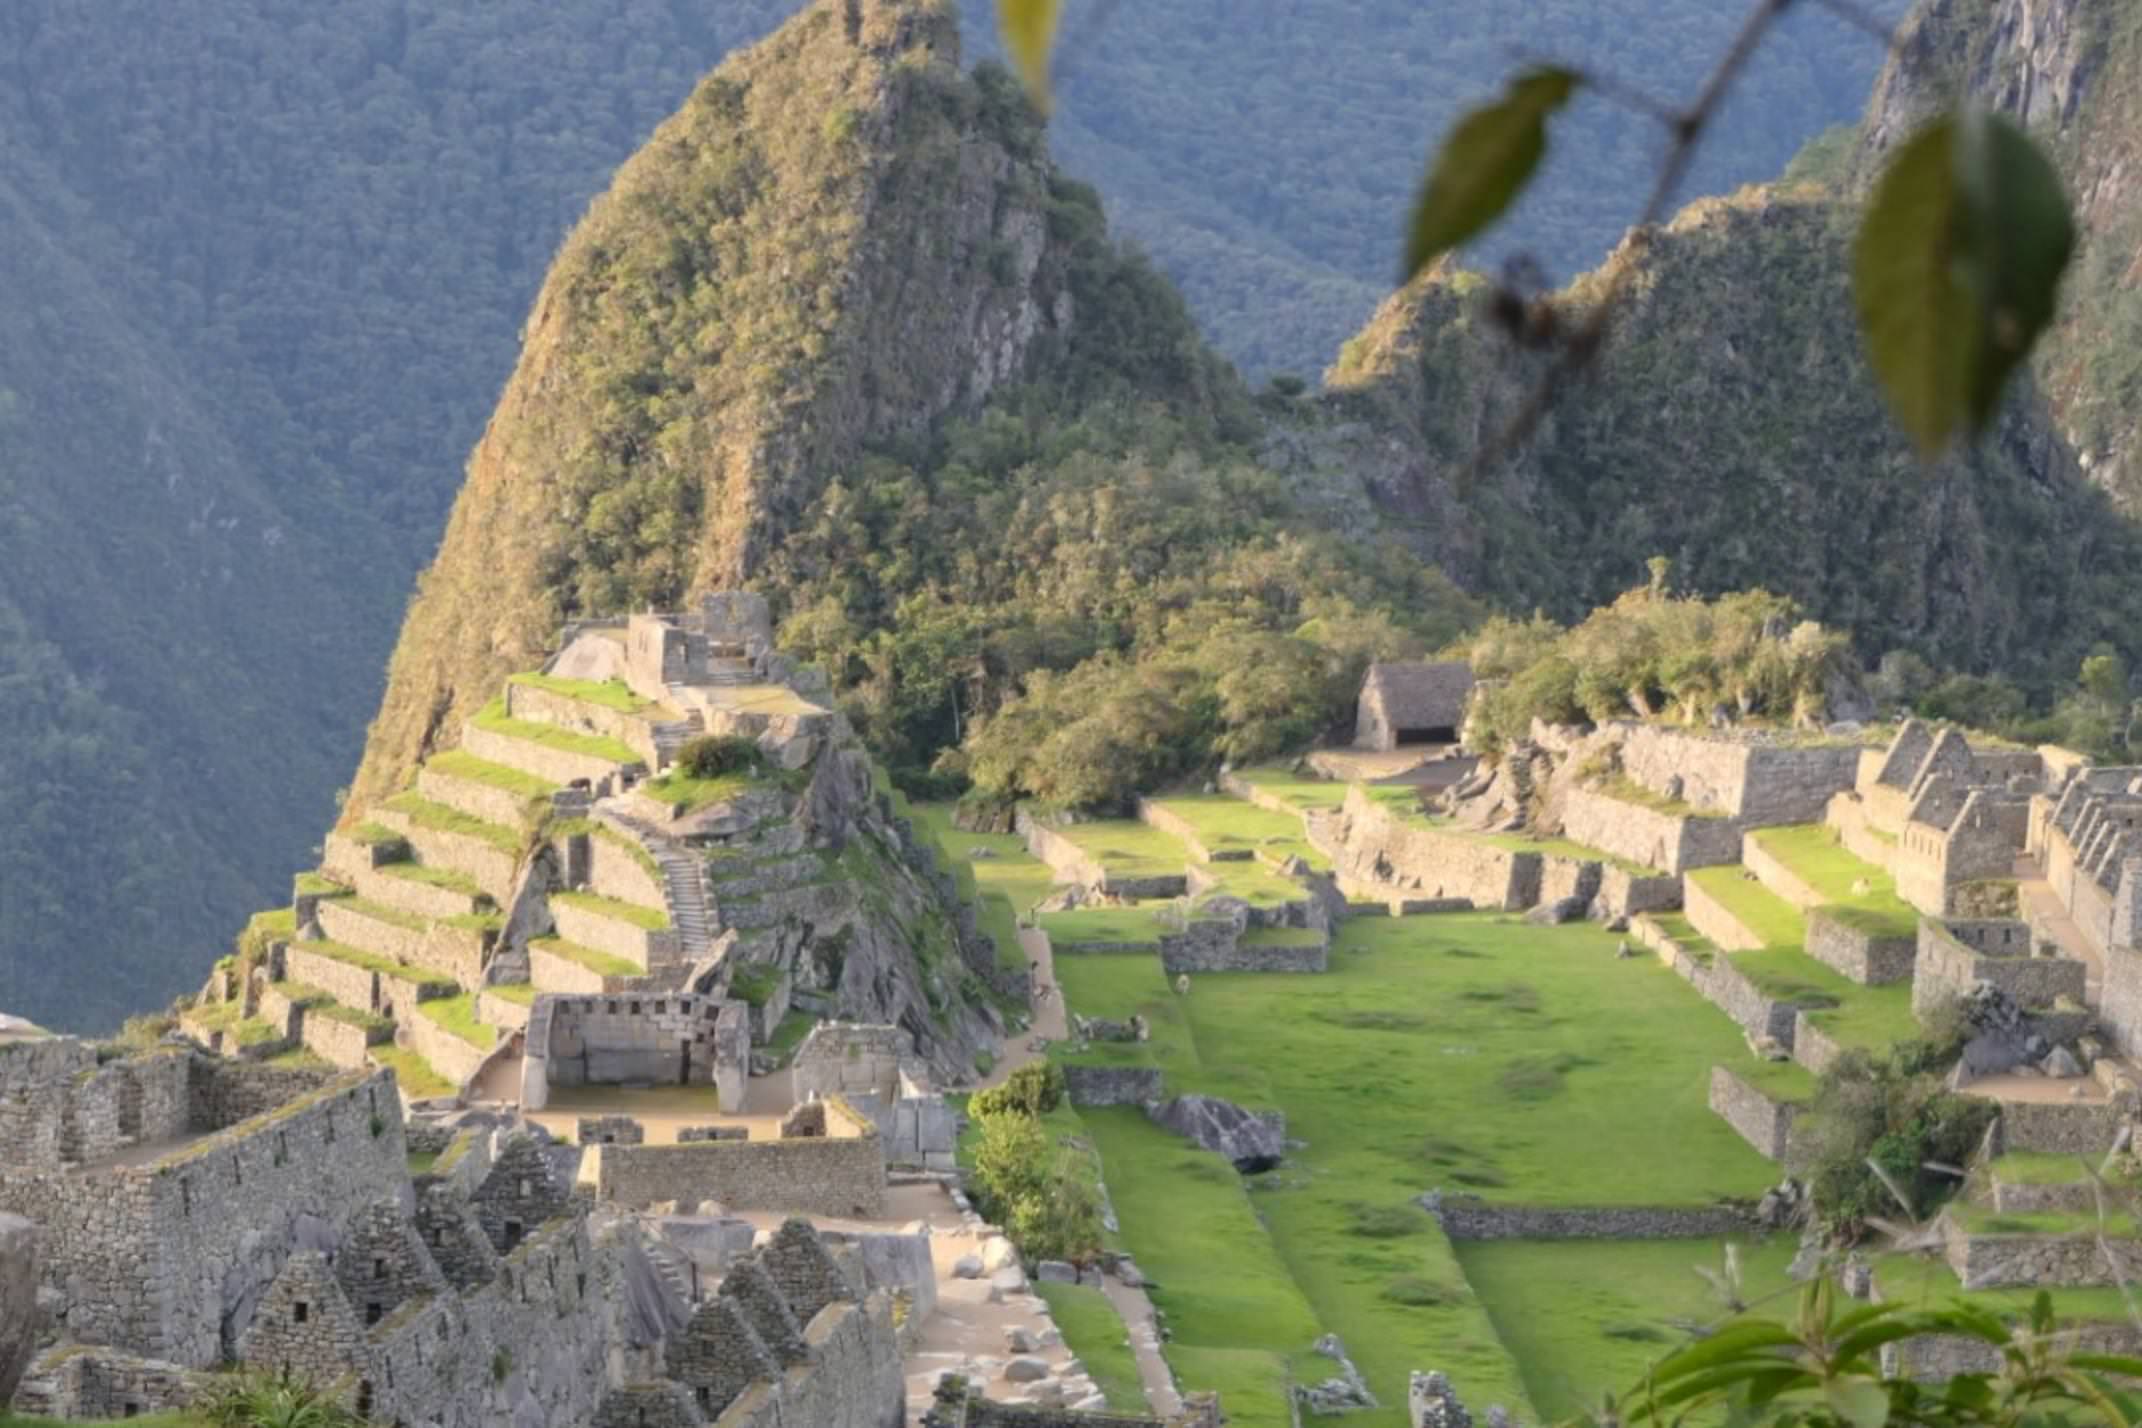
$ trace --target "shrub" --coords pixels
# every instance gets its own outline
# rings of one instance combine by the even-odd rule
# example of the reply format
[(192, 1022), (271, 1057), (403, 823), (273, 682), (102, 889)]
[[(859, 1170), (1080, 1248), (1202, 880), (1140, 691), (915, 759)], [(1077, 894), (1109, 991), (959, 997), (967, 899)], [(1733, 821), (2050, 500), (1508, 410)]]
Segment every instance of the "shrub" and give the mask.
[(308, 1381), (285, 1374), (247, 1374), (226, 1381), (209, 1392), (200, 1405), (200, 1415), (217, 1428), (358, 1428), (363, 1421), (340, 1401)]
[[(1879, 1061), (1860, 1050), (1847, 1051), (1822, 1073), (1809, 1111), (1795, 1137), (1794, 1166), (1810, 1183), (1818, 1213), (1833, 1227), (1850, 1235), (1869, 1217), (1925, 1218), (1958, 1188), (1959, 1181), (1929, 1164), (1960, 1166), (1969, 1161), (1997, 1110), (1990, 1102), (1946, 1093), (1939, 1076), (1954, 1052), (1910, 1042)], [(1907, 1207), (1896, 1204), (1897, 1193), (1910, 1200)]]
[(969, 1102), (969, 1113), (979, 1119), (1011, 1115), (1034, 1118), (1050, 1113), (1061, 1104), (1066, 1089), (1061, 1068), (1050, 1062), (1034, 1062), (1013, 1071), (1002, 1086), (977, 1093)]
[(763, 754), (752, 740), (734, 736), (705, 736), (686, 743), (678, 753), (678, 766), (689, 778), (712, 779), (758, 771), (763, 765)]

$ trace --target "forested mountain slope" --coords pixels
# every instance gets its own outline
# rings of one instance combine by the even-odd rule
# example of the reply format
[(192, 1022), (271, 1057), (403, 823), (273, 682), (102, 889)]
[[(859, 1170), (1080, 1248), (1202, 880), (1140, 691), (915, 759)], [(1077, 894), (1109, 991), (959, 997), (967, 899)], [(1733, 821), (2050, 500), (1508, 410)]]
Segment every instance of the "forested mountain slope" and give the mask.
[(2065, 287), (2061, 321), (2040, 348), (2036, 369), (2062, 428), (2090, 473), (2130, 513), (2142, 512), (2142, 253), (2142, 9), (2126, 0), (1920, 0), (1904, 29), (1896, 58), (1885, 68), (1866, 114), (1856, 177), (1864, 184), (1879, 160), (1930, 108), (1958, 92), (2013, 116), (2050, 142), (2077, 207), (2084, 238)]

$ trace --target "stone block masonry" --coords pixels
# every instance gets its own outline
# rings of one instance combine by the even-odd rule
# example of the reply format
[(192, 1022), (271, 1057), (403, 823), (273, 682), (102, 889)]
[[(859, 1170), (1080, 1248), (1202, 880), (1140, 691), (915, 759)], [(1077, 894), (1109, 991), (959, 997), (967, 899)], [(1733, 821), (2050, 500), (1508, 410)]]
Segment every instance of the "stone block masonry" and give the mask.
[(1858, 744), (1799, 745), (1742, 736), (1725, 738), (1643, 724), (1616, 723), (1610, 730), (1621, 739), (1621, 761), (1629, 775), (1654, 792), (1665, 793), (1677, 779), (1681, 798), (1700, 810), (1724, 814), (1745, 828), (1819, 821), (1832, 794), (1854, 787), (1862, 752)]
[(527, 1044), (529, 1059), (543, 1062), (548, 1086), (712, 1084), (715, 1080), (717, 1027), (727, 1004), (715, 997), (685, 994), (626, 994), (614, 996), (542, 996), (531, 1018)]
[(1796, 1033), (1798, 1009), (1791, 1003), (1769, 997), (1734, 966), (1730, 955), (1697, 953), (1681, 945), (1652, 919), (1642, 916), (1631, 921), (1631, 935), (1657, 953), (1663, 962), (1751, 1034), (1770, 1037), (1790, 1049)]
[(1800, 1108), (1792, 1103), (1775, 1099), (1725, 1066), (1712, 1067), (1708, 1106), (1762, 1155), (1775, 1162), (1785, 1162), (1789, 1151), (1792, 1129)]
[(477, 758), (514, 768), (560, 786), (584, 779), (599, 790), (618, 775), (619, 765), (610, 759), (483, 729), (470, 720), (463, 728), (462, 748)]
[(2142, 1240), (2089, 1234), (1993, 1234), (1968, 1232), (1952, 1211), (1941, 1216), (1945, 1258), (1965, 1290), (2049, 1286), (2084, 1287), (2127, 1283), (2142, 1275)]
[(2066, 958), (1987, 954), (1967, 944), (1936, 919), (1923, 917), (1920, 924), (1912, 1002), (1914, 1014), (1923, 1014), (1947, 1001), (1963, 997), (1979, 982), (1995, 986), (2025, 1008), (2045, 1007), (2063, 996), (2078, 1004), (2084, 1000), (2087, 969), (2082, 961)]
[(1140, 1105), (1161, 1098), (1163, 1089), (1163, 1073), (1155, 1067), (1116, 1067), (1068, 1065), (1063, 1067), (1068, 1095), (1075, 1106)]
[[(70, 1167), (0, 1176), (0, 1208), (39, 1224), (47, 1256), (45, 1283), (60, 1295), (65, 1333), (192, 1367), (212, 1366), (232, 1354), (231, 1317), (259, 1282), (232, 1270), (268, 1257), (270, 1273), (279, 1248), (296, 1244), (300, 1220), (318, 1221), (332, 1232), (362, 1203), (399, 1194), (408, 1180), (400, 1106), (389, 1072), (345, 1076), (272, 1111), (251, 1117), (156, 1161), (104, 1169)], [(201, 1100), (208, 1106), (242, 1104), (238, 1093), (204, 1087)]]
[(2107, 1102), (2010, 1102), (2003, 1102), (1998, 1132), (1999, 1147), (2002, 1153), (2024, 1151), (2096, 1157), (2109, 1152), (2124, 1120), (2118, 1105)]
[(1185, 893), (1187, 885), (1185, 873), (1133, 877), (1112, 871), (1063, 834), (1022, 809), (1016, 814), (1015, 827), (1032, 854), (1050, 867), (1059, 879), (1115, 896), (1137, 900), (1179, 897)]
[(1346, 882), (1378, 889), (1384, 893), (1417, 893), (1430, 897), (1462, 897), (1483, 908), (1521, 910), (1539, 901), (1541, 855), (1498, 848), (1459, 831), (1439, 829), (1373, 802), (1362, 788), (1354, 785), (1348, 792), (1329, 846), (1337, 875)]
[(501, 907), (511, 905), (519, 860), (483, 839), (419, 825), (406, 814), (382, 806), (373, 811), (374, 819), (402, 834), (421, 854), (421, 863), (464, 874)]
[(560, 935), (567, 940), (648, 968), (671, 964), (681, 956), (682, 940), (674, 928), (650, 929), (554, 898), (549, 905)]
[(1312, 942), (1276, 944), (1244, 943), (1230, 922), (1190, 922), (1181, 932), (1162, 934), (1159, 946), (1163, 970), (1169, 977), (1193, 972), (1249, 972), (1320, 973), (1327, 969), (1329, 940), (1322, 938)]
[[(496, 785), (447, 773), (435, 768), (425, 767), (418, 771), (416, 790), (425, 798), (467, 814), (472, 817), (508, 828), (520, 828), (529, 820), (530, 801), (523, 795)], [(539, 800), (536, 806), (540, 808), (545, 805)]]
[(1452, 1241), (1515, 1239), (1618, 1239), (1713, 1238), (1745, 1234), (1755, 1227), (1750, 1207), (1730, 1204), (1690, 1207), (1555, 1208), (1496, 1205), (1427, 1196), (1419, 1202), (1436, 1217)]
[(477, 1046), (412, 1007), (398, 1019), (398, 1039), (403, 1041), (459, 1090), (475, 1077), (491, 1053), (491, 1048)]
[(861, 1134), (815, 1136), (776, 1140), (722, 1141), (666, 1146), (603, 1146), (599, 1152), (598, 1196), (630, 1209), (665, 1201), (692, 1203), (712, 1198), (729, 1211), (783, 1211), (832, 1217), (879, 1218), (883, 1212), (886, 1172), (885, 1150), (876, 1132), (866, 1121)]
[(1720, 816), (1674, 815), (1582, 787), (1571, 787), (1563, 794), (1563, 827), (1568, 838), (1626, 860), (1677, 875), (1694, 868), (1731, 863), (1739, 859), (1741, 838), (1740, 824)]
[(1815, 907), (1805, 915), (1804, 951), (1849, 979), (1863, 985), (1881, 985), (1912, 979), (1919, 945), (1916, 936), (1884, 936), (1853, 926), (1835, 908)]
[(1791, 1046), (1792, 1060), (1814, 1074), (1819, 1075), (1844, 1054), (1846, 1047), (1826, 1033), (1805, 1008), (1797, 1012)]
[(1686, 918), (1700, 934), (1726, 952), (1759, 949), (1764, 945), (1760, 936), (1744, 925), (1734, 913), (1702, 887), (1696, 880), (1690, 879), (1683, 884), (1683, 905)]

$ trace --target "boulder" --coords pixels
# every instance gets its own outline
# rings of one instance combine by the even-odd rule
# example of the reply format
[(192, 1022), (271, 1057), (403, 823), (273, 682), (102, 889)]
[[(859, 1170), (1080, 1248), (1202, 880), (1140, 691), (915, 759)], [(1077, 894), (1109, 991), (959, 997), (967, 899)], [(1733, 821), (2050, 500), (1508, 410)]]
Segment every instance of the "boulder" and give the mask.
[(1409, 1423), (1415, 1428), (1472, 1428), (1472, 1419), (1445, 1376), (1439, 1372), (1416, 1372), (1411, 1375), (1409, 1390)]
[(1186, 1095), (1147, 1106), (1148, 1114), (1158, 1123), (1231, 1160), (1242, 1173), (1253, 1174), (1275, 1168), (1282, 1158), (1285, 1141), (1284, 1119), (1275, 1112), (1253, 1113), (1224, 1099), (1200, 1095)]
[(983, 1259), (978, 1255), (970, 1254), (959, 1257), (954, 1263), (951, 1271), (954, 1277), (964, 1279), (977, 1279), (983, 1276), (984, 1270)]
[(1296, 1385), (1297, 1400), (1313, 1415), (1332, 1415), (1378, 1406), (1378, 1402), (1358, 1370), (1345, 1353), (1343, 1344), (1335, 1334), (1326, 1334), (1318, 1339), (1313, 1346), (1317, 1354), (1336, 1361), (1337, 1373), (1315, 1385)]
[(1077, 1267), (1067, 1262), (1055, 1260), (1042, 1260), (1035, 1266), (1035, 1278), (1039, 1281), (1070, 1284), (1079, 1282), (1079, 1272)]
[(1131, 1288), (1143, 1288), (1147, 1281), (1134, 1261), (1126, 1256), (1117, 1260), (1114, 1271), (1120, 1282)]
[(2073, 1079), (2084, 1075), (2084, 1068), (2075, 1056), (2065, 1047), (2055, 1046), (2039, 1065), (2048, 1077), (2059, 1079)]
[(1044, 1360), (1030, 1356), (1015, 1356), (1006, 1363), (1003, 1376), (1007, 1380), (1013, 1382), (1037, 1382), (1050, 1376), (1048, 1366)]
[(1525, 922), (1537, 925), (1561, 925), (1581, 920), (1586, 914), (1589, 905), (1585, 900), (1572, 897), (1566, 897), (1536, 906), (1525, 914)]
[(1018, 1252), (1010, 1240), (1002, 1235), (996, 1235), (985, 1241), (981, 1251), (981, 1271), (991, 1274), (1019, 1263)]
[(1016, 1263), (995, 1271), (990, 1277), (992, 1287), (1006, 1294), (1011, 1294), (1025, 1291), (1028, 1285), (1025, 1273)]
[(1033, 1336), (1025, 1327), (1011, 1326), (1005, 1330), (1006, 1346), (1012, 1354), (1030, 1354), (1037, 1348)]

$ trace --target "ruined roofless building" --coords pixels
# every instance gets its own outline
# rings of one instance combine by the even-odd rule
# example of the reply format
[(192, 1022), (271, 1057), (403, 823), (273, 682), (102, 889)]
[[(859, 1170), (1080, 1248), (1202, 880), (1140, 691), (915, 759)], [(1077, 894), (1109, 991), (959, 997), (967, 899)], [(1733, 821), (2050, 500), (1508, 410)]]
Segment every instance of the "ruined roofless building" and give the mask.
[(1359, 696), (1355, 747), (1387, 752), (1403, 745), (1456, 743), (1475, 681), (1470, 666), (1461, 662), (1384, 662), (1370, 665)]

